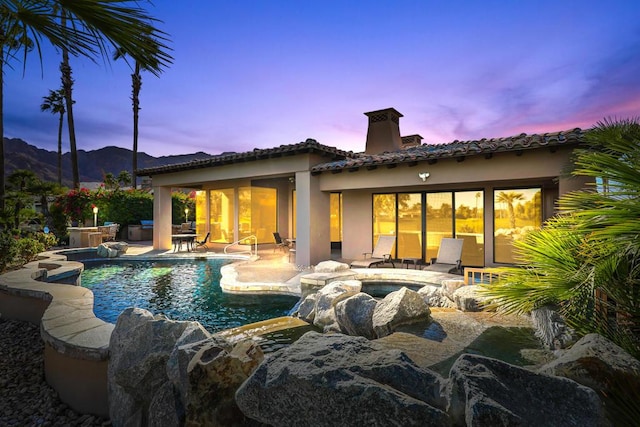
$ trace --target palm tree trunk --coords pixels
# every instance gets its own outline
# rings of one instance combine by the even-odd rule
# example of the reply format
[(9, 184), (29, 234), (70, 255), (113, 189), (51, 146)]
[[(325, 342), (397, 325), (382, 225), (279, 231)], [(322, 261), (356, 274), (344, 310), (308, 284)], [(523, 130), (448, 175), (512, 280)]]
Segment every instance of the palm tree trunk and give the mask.
[(132, 165), (132, 183), (134, 188), (137, 188), (137, 164), (138, 142), (139, 103), (139, 95), (142, 84), (140, 72), (140, 65), (138, 61), (135, 62), (135, 71), (132, 75), (132, 93), (133, 115), (133, 142)]
[(58, 183), (61, 187), (62, 183), (62, 135), (63, 121), (64, 113), (60, 113), (59, 121), (58, 138), (58, 156), (57, 160), (58, 174)]
[(73, 112), (72, 90), (73, 82), (71, 68), (69, 62), (69, 55), (68, 50), (64, 49), (62, 51), (63, 60), (60, 67), (62, 75), (62, 85), (65, 92), (65, 99), (70, 145), (71, 161), (72, 165), (73, 185), (74, 189), (79, 189), (80, 185), (78, 159)]
[(3, 72), (4, 58), (4, 48), (0, 52), (0, 214), (4, 213), (5, 207), (5, 166), (4, 143), (3, 109), (3, 90), (4, 82), (3, 78), (4, 74)]
[(510, 221), (510, 225), (511, 229), (515, 229), (516, 227), (516, 221), (514, 208), (512, 203), (508, 203), (508, 213)]

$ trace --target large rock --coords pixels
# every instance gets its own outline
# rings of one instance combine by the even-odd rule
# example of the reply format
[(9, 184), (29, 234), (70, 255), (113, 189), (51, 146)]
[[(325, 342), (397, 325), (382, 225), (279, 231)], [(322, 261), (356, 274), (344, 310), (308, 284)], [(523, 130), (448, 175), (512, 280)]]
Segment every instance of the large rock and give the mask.
[(405, 287), (399, 290), (389, 293), (385, 298), (377, 303), (372, 318), (372, 324), (374, 332), (378, 338), (391, 334), (398, 326), (408, 324), (429, 320), (430, 311), (428, 306), (420, 294)]
[(478, 291), (482, 288), (477, 285), (468, 285), (456, 289), (453, 293), (453, 300), (455, 303), (457, 308), (462, 311), (482, 311), (483, 305), (489, 298), (482, 296)]
[(240, 425), (245, 422), (245, 417), (239, 409), (235, 402), (235, 394), (238, 388), (258, 366), (263, 359), (263, 351), (253, 342), (247, 341), (239, 343), (229, 352), (213, 343), (208, 346), (203, 346), (192, 359), (187, 370), (190, 388), (186, 402), (186, 425), (197, 426), (227, 426)]
[(210, 336), (204, 336), (199, 340), (190, 334), (185, 337), (185, 335), (177, 342), (167, 362), (167, 375), (177, 393), (181, 397), (180, 401), (184, 406), (189, 399), (190, 387), (188, 370), (191, 361), (197, 356), (202, 359), (203, 349), (209, 349), (214, 348), (223, 351), (231, 351), (232, 345), (221, 337), (215, 336), (211, 336), (207, 333)]
[(316, 305), (318, 297), (318, 293), (313, 293), (306, 296), (300, 304), (295, 315), (301, 319), (313, 325), (315, 319), (315, 315)]
[[(114, 426), (129, 425), (173, 426), (182, 413), (182, 404), (173, 390), (167, 374), (167, 362), (176, 344), (183, 335), (197, 339), (208, 334), (198, 322), (178, 322), (169, 320), (161, 315), (154, 316), (148, 311), (137, 308), (128, 308), (120, 315), (110, 339), (110, 358), (108, 370), (109, 409), (111, 421)], [(158, 413), (158, 408), (164, 409)]]
[(314, 269), (314, 272), (319, 273), (328, 273), (341, 271), (345, 271), (349, 269), (349, 265), (348, 264), (330, 260), (331, 261), (323, 261), (317, 264)]
[(339, 327), (337, 323), (335, 312), (335, 305), (339, 302), (361, 291), (361, 282), (356, 280), (346, 280), (333, 282), (325, 286), (317, 292), (317, 298), (315, 306), (315, 313), (313, 323), (317, 327), (321, 328), (325, 331), (339, 331)]
[(106, 257), (110, 258), (117, 257), (121, 255), (126, 253), (128, 249), (128, 243), (124, 242), (105, 242), (98, 245), (97, 250), (97, 256), (102, 257)]
[(432, 285), (428, 285), (428, 284), (423, 286), (417, 291), (424, 299), (427, 304), (431, 307), (455, 308), (455, 303), (444, 295), (443, 288), (440, 286)]
[(372, 319), (374, 310), (377, 303), (373, 297), (365, 293), (359, 293), (336, 304), (335, 310), (336, 318), (342, 332), (349, 335), (356, 336), (362, 336), (371, 339), (375, 339), (375, 333), (373, 329)]
[(446, 297), (452, 301), (454, 300), (454, 292), (460, 288), (465, 286), (464, 280), (456, 279), (449, 279), (445, 280), (442, 280), (441, 283), (442, 294)]
[(448, 412), (455, 425), (482, 426), (591, 426), (602, 426), (607, 424), (602, 403), (594, 391), (573, 381), (563, 378), (543, 375), (493, 359), (465, 353), (457, 359), (450, 371), (450, 399)]
[(639, 404), (637, 400), (640, 396), (640, 362), (611, 341), (598, 334), (588, 334), (582, 338), (555, 360), (541, 367), (538, 372), (553, 375), (569, 378), (596, 391), (607, 405), (609, 419), (615, 419), (621, 415), (610, 409), (624, 401), (629, 405), (634, 406)]
[(393, 350), (386, 350), (362, 337), (351, 337), (339, 334), (324, 335), (310, 331), (289, 347), (281, 350), (268, 357), (236, 393), (236, 402), (245, 415), (260, 422), (275, 426), (309, 425), (328, 426), (401, 425), (405, 426), (448, 425), (448, 417), (443, 411), (446, 404), (443, 394), (444, 380), (436, 373), (420, 368), (401, 352)]
[(575, 342), (575, 332), (566, 323), (557, 311), (553, 308), (549, 306), (545, 306), (531, 311), (531, 317), (532, 322), (536, 330), (536, 334), (547, 348), (553, 350), (566, 348)]

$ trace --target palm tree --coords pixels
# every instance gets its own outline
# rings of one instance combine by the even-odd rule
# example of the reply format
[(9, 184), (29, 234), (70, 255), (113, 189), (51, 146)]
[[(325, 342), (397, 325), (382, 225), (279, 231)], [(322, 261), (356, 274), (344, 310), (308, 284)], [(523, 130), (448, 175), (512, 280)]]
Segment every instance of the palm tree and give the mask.
[[(99, 45), (102, 49), (104, 39), (109, 40), (116, 47), (116, 51), (127, 52), (135, 59), (136, 71), (134, 78), (134, 134), (134, 178), (137, 165), (137, 115), (139, 108), (136, 103), (141, 85), (139, 77), (139, 69), (143, 68), (157, 75), (161, 70), (161, 66), (169, 64), (171, 58), (162, 51), (163, 45), (153, 36), (160, 37), (160, 40), (164, 40), (163, 34), (149, 24), (152, 20), (143, 13), (141, 9), (137, 9), (134, 20), (129, 20), (129, 25), (134, 25), (138, 30), (136, 43), (133, 47), (139, 52), (128, 50), (132, 48), (127, 43), (128, 39), (124, 40), (125, 44), (119, 45), (115, 44), (112, 34), (112, 28), (103, 26), (90, 26), (86, 23), (87, 27), (100, 42)], [(68, 113), (67, 117), (69, 133), (74, 188), (79, 188), (79, 172), (74, 118), (72, 105), (73, 101), (72, 96), (73, 82), (68, 50), (62, 47), (62, 61), (60, 67), (62, 84), (65, 94), (65, 99)], [(67, 22), (73, 15), (74, 11), (62, 10), (60, 13), (62, 26), (66, 27)], [(139, 84), (136, 88), (135, 78), (137, 74)], [(143, 56), (139, 51), (143, 45)], [(131, 13), (134, 9), (129, 9), (126, 13)]]
[(497, 198), (497, 202), (504, 203), (507, 205), (508, 210), (508, 214), (510, 221), (510, 228), (515, 230), (516, 226), (516, 221), (514, 208), (513, 203), (518, 200), (523, 200), (525, 196), (521, 193), (513, 192), (500, 192)]
[[(592, 188), (567, 194), (559, 200), (561, 215), (547, 221), (542, 229), (528, 233), (523, 240), (513, 243), (523, 267), (506, 269), (504, 278), (497, 284), (487, 288), (486, 293), (495, 299), (498, 307), (509, 313), (524, 313), (547, 304), (557, 305), (570, 326), (581, 334), (596, 332), (605, 335), (636, 357), (640, 357), (640, 241), (639, 237), (640, 220), (640, 119), (600, 122), (584, 135), (588, 146), (576, 152), (573, 175), (595, 178), (597, 185)], [(607, 299), (596, 299), (596, 295), (606, 295)], [(606, 313), (615, 313), (614, 322)]]
[[(166, 34), (153, 26), (156, 20), (152, 18), (142, 9), (125, 0), (0, 0), (0, 55), (4, 62), (10, 52), (16, 53), (20, 48), (25, 52), (22, 58), (25, 68), (28, 49), (27, 39), (31, 38), (41, 60), (41, 41), (46, 40), (63, 51), (63, 63), (65, 63), (64, 54), (69, 55), (80, 55), (92, 58), (99, 56), (106, 58), (107, 46), (121, 47), (127, 51), (130, 56), (156, 74), (160, 72), (159, 67), (169, 65), (173, 61), (168, 52), (169, 48), (164, 44), (167, 40)], [(72, 92), (65, 92), (67, 116), (70, 126), (71, 153), (73, 162), (74, 187), (79, 187), (79, 178), (72, 112)], [(0, 124), (0, 208), (4, 208), (4, 138), (3, 129)], [(149, 34), (152, 38), (150, 47), (150, 40), (140, 37), (140, 34)], [(14, 40), (23, 41), (17, 48), (12, 48)], [(0, 123), (2, 123), (3, 112), (0, 106)], [(2, 93), (0, 89), (0, 105), (2, 105)], [(2, 62), (0, 62), (0, 77), (2, 74)], [(71, 79), (70, 69), (66, 78)]]
[[(134, 71), (131, 75), (132, 81), (132, 97), (131, 95), (133, 114), (133, 137), (132, 160), (132, 169), (131, 178), (134, 189), (137, 188), (137, 177), (136, 173), (137, 169), (138, 140), (139, 128), (139, 113), (140, 107), (139, 96), (142, 84), (141, 70), (149, 71), (148, 67), (142, 67), (140, 62), (136, 60), (134, 66)], [(117, 48), (113, 56), (113, 60), (126, 59), (127, 52), (122, 48)], [(159, 64), (152, 64), (155, 68), (159, 68)], [(150, 42), (150, 46), (154, 46), (154, 44)]]
[[(0, 0), (0, 212), (5, 210), (5, 178), (3, 110), (4, 91), (3, 69), (7, 60), (16, 58), (19, 51), (23, 50), (22, 61), (25, 68), (27, 53), (35, 47), (41, 59), (41, 42), (44, 37), (55, 46), (66, 46), (75, 54), (81, 54), (90, 55), (94, 53), (94, 43), (83, 31), (68, 32), (56, 22), (55, 17), (44, 2), (23, 1), (15, 0)], [(88, 0), (81, 0), (85, 4)]]
[(43, 97), (43, 102), (41, 105), (41, 111), (45, 112), (48, 111), (54, 114), (59, 114), (58, 139), (58, 157), (57, 161), (58, 173), (58, 185), (62, 185), (62, 139), (63, 119), (66, 111), (65, 106), (64, 92), (63, 88), (58, 90), (50, 90), (48, 96)]

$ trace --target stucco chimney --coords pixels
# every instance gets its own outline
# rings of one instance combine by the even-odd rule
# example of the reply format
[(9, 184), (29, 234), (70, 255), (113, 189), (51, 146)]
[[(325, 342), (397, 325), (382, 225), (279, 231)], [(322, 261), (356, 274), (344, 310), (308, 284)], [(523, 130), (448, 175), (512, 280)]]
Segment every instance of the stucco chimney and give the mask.
[(402, 143), (402, 147), (406, 149), (406, 148), (417, 147), (421, 145), (421, 140), (422, 142), (423, 137), (417, 134), (413, 135), (405, 136), (401, 137)]
[(364, 113), (369, 118), (365, 154), (378, 154), (387, 151), (396, 151), (402, 148), (402, 142), (399, 129), (399, 118), (404, 116), (393, 108), (391, 108)]

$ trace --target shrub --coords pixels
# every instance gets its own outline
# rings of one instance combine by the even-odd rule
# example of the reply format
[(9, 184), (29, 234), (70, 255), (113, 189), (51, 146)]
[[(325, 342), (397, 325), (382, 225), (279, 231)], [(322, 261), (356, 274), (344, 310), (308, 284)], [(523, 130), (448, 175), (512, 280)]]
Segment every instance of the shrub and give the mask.
[(16, 259), (18, 266), (23, 265), (36, 259), (38, 254), (45, 251), (45, 245), (37, 239), (26, 237), (28, 238), (21, 238), (16, 240)]
[(10, 233), (6, 232), (2, 232), (0, 235), (0, 272), (5, 271), (15, 259), (17, 249), (16, 240)]

